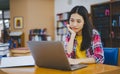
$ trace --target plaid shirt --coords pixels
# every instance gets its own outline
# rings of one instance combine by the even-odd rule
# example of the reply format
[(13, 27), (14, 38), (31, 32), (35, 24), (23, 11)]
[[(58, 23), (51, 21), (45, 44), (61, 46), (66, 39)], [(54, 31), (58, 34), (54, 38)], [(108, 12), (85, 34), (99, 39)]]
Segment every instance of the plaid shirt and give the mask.
[[(93, 40), (91, 42), (91, 47), (89, 47), (86, 51), (86, 56), (90, 58), (91, 57), (95, 58), (97, 64), (98, 63), (103, 63), (104, 61), (104, 55), (103, 46), (102, 45), (100, 36), (98, 32), (94, 29), (93, 30), (93, 37), (92, 35)], [(67, 57), (76, 58), (76, 54), (75, 56), (76, 52), (75, 54), (76, 50), (76, 48), (77, 42), (75, 38), (73, 46), (73, 51), (69, 54), (68, 55), (67, 50), (65, 50)], [(64, 45), (66, 47), (70, 39), (70, 33), (68, 33), (65, 40)]]

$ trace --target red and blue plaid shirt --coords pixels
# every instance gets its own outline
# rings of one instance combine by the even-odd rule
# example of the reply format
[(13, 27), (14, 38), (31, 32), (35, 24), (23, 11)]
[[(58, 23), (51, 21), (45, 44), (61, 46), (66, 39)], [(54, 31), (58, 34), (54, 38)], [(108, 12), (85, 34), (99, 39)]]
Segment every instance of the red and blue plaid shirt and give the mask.
[[(102, 45), (100, 36), (98, 32), (94, 29), (93, 30), (93, 35), (92, 36), (93, 40), (91, 42), (91, 47), (89, 47), (86, 51), (86, 56), (90, 58), (92, 57), (95, 58), (97, 64), (98, 63), (103, 63), (104, 61), (104, 55), (103, 46)], [(77, 42), (78, 41), (74, 40), (73, 49), (72, 53), (68, 54), (67, 51), (67, 49), (65, 50), (67, 57), (75, 58), (77, 56), (75, 54)], [(68, 33), (65, 40), (64, 45), (66, 47), (70, 39), (70, 34)]]

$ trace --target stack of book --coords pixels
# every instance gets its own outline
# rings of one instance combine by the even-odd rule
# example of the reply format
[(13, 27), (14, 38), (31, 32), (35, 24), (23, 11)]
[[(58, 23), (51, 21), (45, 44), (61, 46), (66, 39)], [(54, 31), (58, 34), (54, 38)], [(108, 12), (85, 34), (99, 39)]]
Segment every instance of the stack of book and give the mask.
[(9, 52), (9, 44), (7, 43), (0, 43), (0, 56), (5, 56), (6, 54), (6, 57)]
[(10, 56), (16, 56), (14, 57), (19, 56), (26, 56), (30, 55), (30, 51), (28, 47), (20, 47), (18, 48), (10, 49)]

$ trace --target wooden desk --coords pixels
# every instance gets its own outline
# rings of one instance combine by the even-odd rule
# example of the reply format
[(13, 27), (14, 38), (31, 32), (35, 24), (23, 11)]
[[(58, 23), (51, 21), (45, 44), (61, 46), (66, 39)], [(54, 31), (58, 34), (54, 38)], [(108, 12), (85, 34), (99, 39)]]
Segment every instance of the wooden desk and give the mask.
[[(2, 68), (1, 70), (7, 73), (4, 74), (119, 74), (120, 74), (120, 67), (107, 65), (101, 64), (91, 64), (93, 65), (89, 65), (88, 67), (81, 69), (73, 71), (65, 71), (53, 69), (42, 68), (34, 67), (25, 67), (11, 68)], [(1, 73), (3, 74), (5, 73)]]

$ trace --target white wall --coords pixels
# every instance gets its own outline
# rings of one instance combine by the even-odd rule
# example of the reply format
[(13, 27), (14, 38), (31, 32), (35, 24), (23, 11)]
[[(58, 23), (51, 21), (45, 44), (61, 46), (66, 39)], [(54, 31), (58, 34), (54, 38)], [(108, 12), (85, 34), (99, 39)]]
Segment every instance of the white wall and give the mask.
[[(57, 13), (61, 13), (70, 11), (74, 6), (78, 5), (82, 5), (86, 7), (89, 13), (90, 13), (90, 5), (94, 4), (99, 3), (110, 1), (110, 0), (55, 0), (55, 15)], [(68, 2), (70, 1), (71, 3)]]

